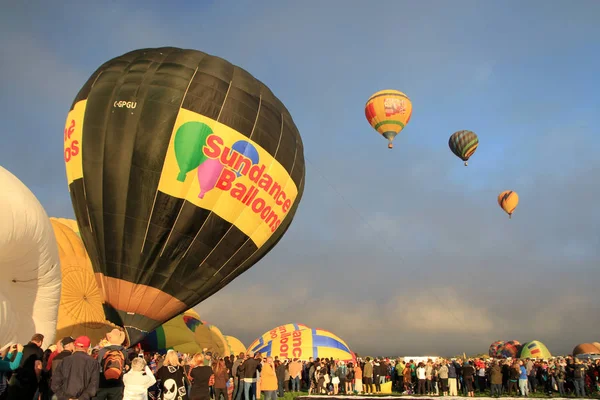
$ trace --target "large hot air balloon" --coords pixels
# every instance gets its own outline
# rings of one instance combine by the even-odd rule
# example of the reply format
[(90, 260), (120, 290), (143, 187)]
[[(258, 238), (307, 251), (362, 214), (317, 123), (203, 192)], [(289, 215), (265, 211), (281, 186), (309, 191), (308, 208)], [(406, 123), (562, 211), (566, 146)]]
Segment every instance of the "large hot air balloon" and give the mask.
[(365, 115), (370, 125), (380, 134), (388, 140), (388, 148), (393, 148), (393, 141), (396, 136), (408, 123), (411, 117), (412, 111), (412, 104), (407, 95), (399, 91), (387, 89), (377, 92), (370, 97), (365, 106)]
[(452, 152), (459, 158), (464, 161), (464, 165), (467, 166), (469, 158), (474, 154), (478, 146), (479, 142), (477, 135), (473, 132), (468, 130), (462, 130), (454, 133), (450, 136), (448, 144)]
[(135, 50), (106, 62), (90, 78), (77, 95), (69, 112), (64, 131), (64, 154), (69, 187), (77, 221), (105, 301), (105, 314), (110, 321), (126, 328), (132, 346), (161, 324), (214, 294), (261, 259), (276, 245), (290, 225), (303, 193), (305, 170), (302, 140), (289, 112), (267, 87), (244, 70), (220, 58), (197, 51), (169, 48)]
[(29, 342), (33, 334), (40, 333), (45, 337), (44, 344), (53, 344), (55, 335), (59, 302), (61, 293), (61, 276), (59, 254), (52, 226), (46, 212), (33, 193), (16, 177), (4, 168), (0, 166), (0, 322), (0, 348), (9, 344)]
[[(50, 218), (58, 246), (62, 275), (61, 294), (56, 329), (58, 338), (62, 338), (67, 336), (76, 337), (84, 335), (89, 337), (93, 344), (98, 344), (115, 326), (107, 322), (104, 313), (102, 297), (95, 278), (91, 263), (80, 238), (70, 227), (76, 221), (63, 219)], [(65, 221), (70, 221), (69, 226), (65, 225)]]
[(509, 215), (509, 218), (511, 218), (513, 213), (517, 206), (519, 202), (519, 198), (517, 193), (513, 191), (503, 191), (498, 197), (498, 203), (501, 208)]
[(307, 360), (311, 357), (316, 358), (329, 358), (338, 359), (342, 361), (353, 361), (354, 357), (347, 344), (340, 338), (334, 334), (328, 331), (320, 329), (312, 329), (300, 324), (288, 324), (276, 328), (266, 333), (254, 341), (248, 348), (248, 352), (259, 352), (264, 356), (268, 356), (284, 358), (297, 358), (301, 360)]

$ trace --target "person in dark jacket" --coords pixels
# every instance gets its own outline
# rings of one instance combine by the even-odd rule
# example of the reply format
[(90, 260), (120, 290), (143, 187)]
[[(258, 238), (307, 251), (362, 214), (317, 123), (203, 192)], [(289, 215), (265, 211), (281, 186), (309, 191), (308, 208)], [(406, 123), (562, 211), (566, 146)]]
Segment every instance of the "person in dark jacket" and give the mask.
[(491, 393), (491, 397), (495, 397), (499, 398), (502, 393), (502, 387), (503, 379), (502, 370), (500, 366), (498, 361), (495, 361), (490, 370)]
[(468, 398), (469, 397), (474, 397), (474, 385), (473, 387), (474, 380), (475, 370), (470, 361), (466, 361), (462, 367), (462, 371), (463, 381), (466, 388)]
[(278, 385), (278, 396), (280, 397), (284, 397), (284, 388), (285, 376), (287, 365), (288, 364), (284, 361), (279, 363), (279, 360), (275, 362), (275, 369)]
[(52, 374), (64, 359), (72, 354), (75, 348), (74, 345), (75, 340), (71, 337), (66, 337), (61, 340), (61, 343), (63, 350), (54, 357), (52, 363), (51, 368)]
[(54, 371), (53, 375), (51, 388), (58, 400), (67, 400), (71, 399), (88, 400), (95, 396), (99, 385), (99, 363), (87, 354), (90, 344), (90, 339), (86, 336), (79, 336), (74, 343), (74, 350), (73, 354), (63, 359)]
[[(51, 389), (51, 379), (53, 374), (58, 366), (64, 359), (72, 354), (74, 350), (74, 342), (76, 340), (69, 336), (62, 339), (60, 345), (61, 351), (52, 358), (50, 365), (50, 369), (47, 373), (49, 376), (49, 399), (56, 399), (56, 396), (53, 396), (53, 393)], [(41, 399), (46, 399), (43, 395)]]
[(23, 353), (20, 365), (16, 371), (15, 384), (9, 386), (8, 395), (8, 400), (33, 399), (38, 389), (40, 376), (42, 367), (43, 351), (41, 348), (45, 337), (41, 334), (35, 334), (29, 343), (23, 347)]
[(259, 352), (255, 357), (251, 351), (246, 359), (238, 368), (238, 375), (244, 382), (244, 396), (245, 400), (255, 400), (256, 396), (256, 380), (257, 382), (256, 373), (257, 371), (261, 371), (262, 367), (260, 356)]

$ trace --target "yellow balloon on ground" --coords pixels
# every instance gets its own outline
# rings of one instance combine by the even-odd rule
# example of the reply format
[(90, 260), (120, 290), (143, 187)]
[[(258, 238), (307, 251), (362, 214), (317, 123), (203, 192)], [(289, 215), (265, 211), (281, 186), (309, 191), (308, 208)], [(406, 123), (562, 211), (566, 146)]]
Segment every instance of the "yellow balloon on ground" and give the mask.
[(231, 354), (237, 356), (241, 353), (245, 353), (246, 352), (246, 348), (242, 342), (238, 339), (232, 336), (226, 335), (225, 334), (225, 339), (229, 347), (230, 351)]
[(103, 300), (94, 275), (91, 263), (81, 239), (70, 227), (64, 224), (64, 219), (50, 218), (58, 246), (62, 277), (60, 302), (59, 306), (56, 333), (58, 339), (68, 336), (75, 337), (86, 335), (91, 339), (92, 344), (96, 344), (110, 331), (116, 326), (106, 321), (102, 304)]
[(201, 352), (202, 348), (197, 341), (195, 333), (196, 328), (200, 323), (200, 316), (192, 309), (178, 315), (160, 326), (145, 337), (141, 344), (143, 350), (152, 351), (165, 352), (171, 349), (183, 353), (195, 354)]
[(222, 333), (219, 328), (205, 321), (201, 322), (217, 337), (222, 349), (217, 355), (221, 357), (228, 357), (231, 353), (230, 349), (225, 337)]
[(406, 94), (396, 90), (387, 89), (377, 92), (370, 97), (365, 106), (365, 116), (372, 127), (380, 134), (388, 140), (388, 148), (393, 148), (393, 141), (395, 137), (408, 123), (411, 117), (412, 111), (412, 103)]
[(190, 309), (173, 318), (160, 326), (143, 339), (141, 343), (143, 349), (149, 351), (157, 351), (163, 353), (170, 349), (183, 353), (187, 353), (191, 354), (200, 353), (204, 348), (216, 355), (224, 355), (226, 346), (224, 338), (219, 337), (220, 331), (216, 327), (203, 324), (199, 315), (195, 310)]
[(519, 198), (517, 193), (513, 191), (503, 191), (498, 197), (498, 203), (501, 208), (509, 215), (509, 218), (511, 218), (513, 213), (517, 206), (519, 202)]
[(307, 326), (302, 324), (286, 324), (275, 328), (267, 332), (260, 337), (255, 340), (248, 348), (249, 351), (254, 347), (259, 344), (266, 343), (270, 341), (278, 338), (290, 332), (300, 330), (307, 329), (311, 329)]
[(338, 359), (342, 361), (353, 361), (354, 358), (348, 345), (340, 338), (334, 334), (328, 331), (320, 329), (312, 329), (304, 325), (296, 324), (287, 324), (274, 329), (266, 333), (252, 343), (247, 350), (249, 352), (259, 352), (263, 355), (284, 358), (297, 358), (301, 360), (307, 360), (311, 357), (315, 358), (329, 358)]

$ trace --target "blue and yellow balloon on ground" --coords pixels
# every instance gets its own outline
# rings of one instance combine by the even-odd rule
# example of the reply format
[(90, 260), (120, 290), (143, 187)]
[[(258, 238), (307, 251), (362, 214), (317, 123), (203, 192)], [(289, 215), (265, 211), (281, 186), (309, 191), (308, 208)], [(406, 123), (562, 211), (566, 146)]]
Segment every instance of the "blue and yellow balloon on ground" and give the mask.
[(267, 332), (253, 342), (248, 348), (248, 352), (259, 353), (264, 356), (277, 356), (281, 359), (285, 358), (307, 360), (311, 357), (315, 359), (318, 358), (331, 358), (349, 362), (354, 360), (354, 356), (349, 347), (343, 340), (334, 334), (328, 331), (320, 329), (313, 329), (301, 324), (288, 324), (273, 329)]
[(111, 322), (126, 327), (132, 346), (158, 326), (215, 293), (266, 255), (281, 238), (290, 225), (303, 193), (305, 170), (302, 140), (289, 112), (267, 87), (244, 70), (220, 58), (197, 51), (167, 47), (132, 51), (107, 62), (94, 73), (76, 96), (67, 118), (64, 133), (64, 157), (70, 193), (78, 225), (103, 295), (106, 315)]

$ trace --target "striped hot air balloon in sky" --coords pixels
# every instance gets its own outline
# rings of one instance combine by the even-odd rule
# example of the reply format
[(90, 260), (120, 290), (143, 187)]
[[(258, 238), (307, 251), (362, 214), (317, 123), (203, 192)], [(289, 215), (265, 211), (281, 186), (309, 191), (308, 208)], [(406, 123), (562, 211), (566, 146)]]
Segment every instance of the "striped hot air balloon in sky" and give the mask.
[(462, 130), (456, 132), (450, 136), (449, 141), (449, 146), (452, 152), (459, 158), (464, 161), (464, 165), (467, 166), (469, 158), (474, 154), (478, 146), (479, 142), (478, 136), (474, 132), (467, 130)]

